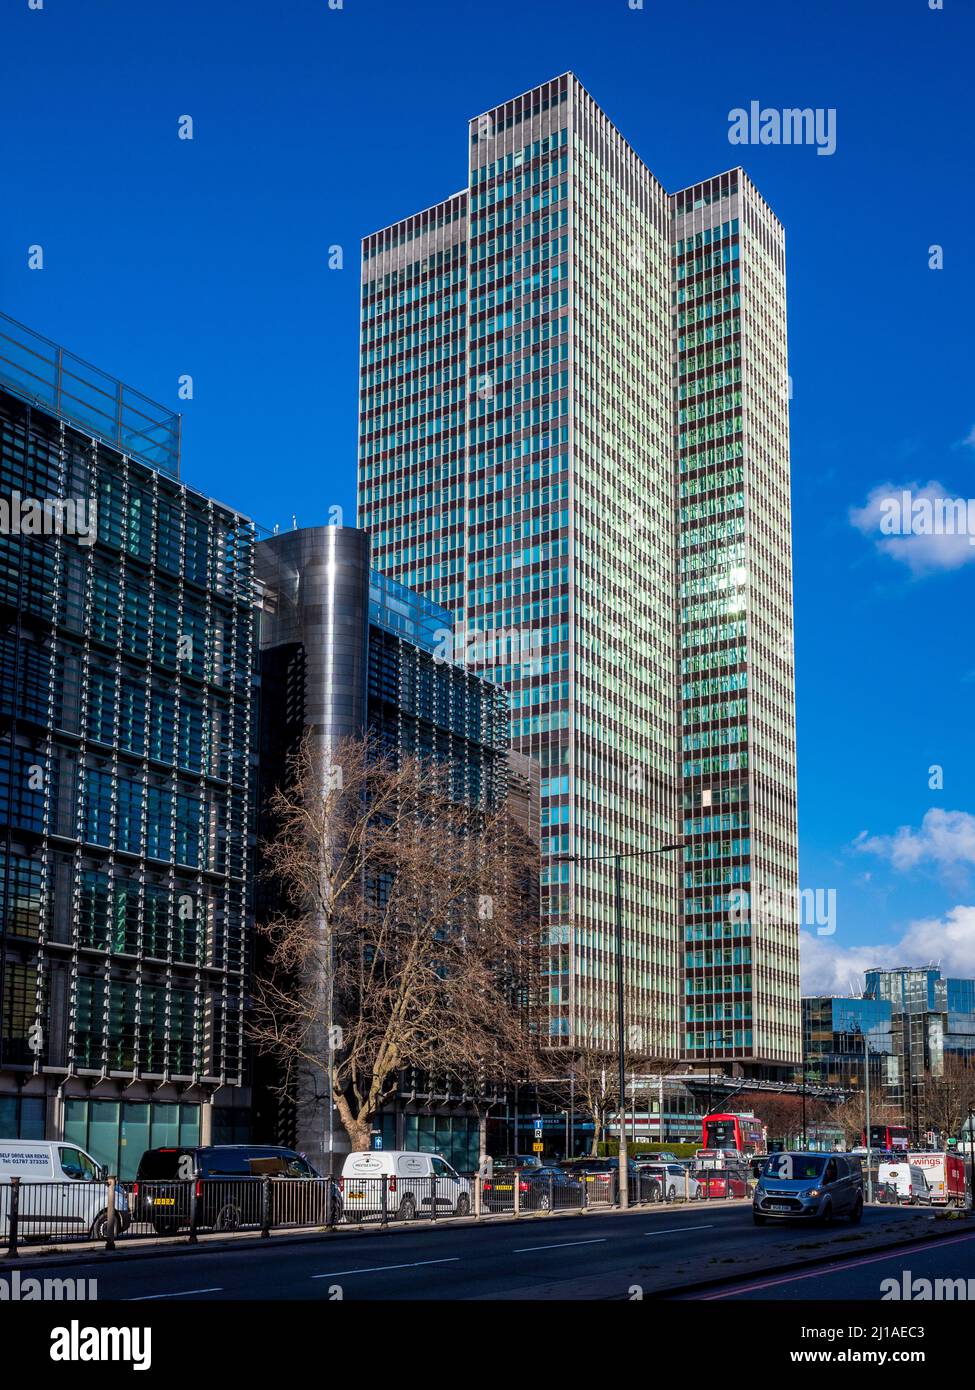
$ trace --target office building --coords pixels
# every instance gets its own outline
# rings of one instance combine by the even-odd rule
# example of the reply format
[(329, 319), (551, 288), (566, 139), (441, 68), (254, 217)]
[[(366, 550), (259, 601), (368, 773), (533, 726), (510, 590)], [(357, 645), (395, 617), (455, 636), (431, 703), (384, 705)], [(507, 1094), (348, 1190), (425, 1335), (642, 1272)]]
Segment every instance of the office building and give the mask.
[[(465, 188), (364, 238), (362, 250), (359, 523), (372, 534), (374, 567), (449, 609), (469, 646), (467, 660), (509, 692), (512, 747), (540, 765), (545, 1032), (552, 1047), (608, 1049), (616, 1039), (613, 855), (621, 854), (626, 1018), (633, 1052), (773, 1075), (800, 1055), (783, 230), (740, 169), (670, 196), (573, 75), (565, 74), (470, 120)], [(777, 893), (778, 910), (753, 913), (752, 881)], [(686, 853), (645, 854), (687, 835)]]
[[(531, 769), (519, 764), (508, 768), (508, 704), (504, 691), (453, 660), (453, 623), (450, 613), (370, 567), (369, 536), (359, 529), (324, 526), (281, 533), (256, 545), (261, 609), (261, 805), (284, 779), (287, 758), (308, 733), (324, 757), (339, 739), (369, 735), (379, 750), (433, 759), (449, 769), (452, 792), (458, 802), (490, 809), (508, 801), (509, 777), (516, 791), (513, 809), (526, 828), (532, 823)], [(400, 1075), (397, 1095), (374, 1122), (386, 1147), (435, 1150), (469, 1171), (477, 1164), (481, 1123), (478, 1107), (462, 1095), (434, 1094), (426, 1076), (408, 1068)], [(312, 1157), (324, 1156), (329, 1122), (321, 1075), (301, 1079), (293, 1094), (281, 1096), (274, 1058), (259, 1059), (255, 1122), (257, 1137), (267, 1142), (295, 1144)], [(334, 1153), (348, 1150), (348, 1141), (337, 1117), (333, 1117)]]
[(20, 325), (0, 316), (0, 917), (0, 1137), (73, 1139), (123, 1177), (132, 1177), (143, 1148), (246, 1135), (247, 1104), (243, 1016), (247, 987), (254, 635), (252, 522), (191, 488), (179, 476), (179, 417)]

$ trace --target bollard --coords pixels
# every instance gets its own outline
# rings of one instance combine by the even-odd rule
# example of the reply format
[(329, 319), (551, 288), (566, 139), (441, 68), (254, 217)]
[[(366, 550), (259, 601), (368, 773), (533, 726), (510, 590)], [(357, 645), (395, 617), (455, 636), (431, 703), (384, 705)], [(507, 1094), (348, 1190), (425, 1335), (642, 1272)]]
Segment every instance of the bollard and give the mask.
[(554, 1212), (554, 1181), (553, 1174), (550, 1172), (548, 1176), (548, 1192), (549, 1204), (548, 1209), (550, 1215)]
[(262, 1179), (262, 1202), (261, 1225), (261, 1237), (268, 1240), (270, 1236), (271, 1212), (271, 1196), (270, 1177), (266, 1174)]
[(198, 1200), (199, 1182), (195, 1180), (191, 1180), (190, 1187), (190, 1226), (189, 1243), (198, 1243), (197, 1231), (198, 1223)]
[(117, 1180), (115, 1176), (110, 1176), (107, 1181), (106, 1240), (106, 1250), (111, 1251), (115, 1249), (116, 1205), (116, 1188)]
[(514, 1171), (513, 1184), (513, 1213), (515, 1218), (520, 1217), (520, 1170), (516, 1168)]
[(9, 1218), (9, 1238), (8, 1253), (10, 1257), (16, 1257), (18, 1253), (19, 1219), (19, 1193), (21, 1180), (19, 1176), (13, 1176), (10, 1181), (11, 1187)]
[(435, 1176), (430, 1179), (431, 1185), (431, 1219), (436, 1221), (437, 1195), (437, 1179)]
[(480, 1172), (475, 1174), (474, 1183), (474, 1213), (475, 1219), (480, 1219), (482, 1208), (482, 1178)]
[(388, 1223), (388, 1191), (389, 1175), (383, 1174), (381, 1180), (382, 1184), (381, 1193), (381, 1225), (385, 1227)]

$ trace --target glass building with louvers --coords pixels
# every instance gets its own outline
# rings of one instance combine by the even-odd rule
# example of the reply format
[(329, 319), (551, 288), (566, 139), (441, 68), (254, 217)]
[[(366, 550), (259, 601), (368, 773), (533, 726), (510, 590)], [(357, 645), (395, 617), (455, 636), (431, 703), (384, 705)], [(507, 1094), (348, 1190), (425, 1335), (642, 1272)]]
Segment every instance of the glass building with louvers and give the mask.
[(85, 501), (96, 508), (94, 535), (17, 533), (8, 525), (0, 542), (0, 1136), (72, 1138), (124, 1177), (133, 1174), (141, 1152), (152, 1145), (237, 1136), (249, 1097), (245, 1082), (243, 1016), (247, 979), (254, 679), (253, 524), (179, 480), (179, 417), (9, 319), (0, 318), (0, 500)]
[[(374, 567), (445, 606), (476, 641), (476, 665), (509, 691), (511, 746), (540, 764), (545, 1029), (552, 1046), (596, 1049), (616, 1045), (613, 866), (568, 862), (571, 856), (630, 855), (687, 837), (685, 853), (621, 859), (627, 1040), (635, 1053), (772, 1072), (800, 1056), (797, 921), (753, 923), (748, 890), (754, 871), (794, 892), (797, 881), (784, 277), (781, 227), (739, 171), (670, 196), (573, 74), (565, 74), (470, 120), (466, 185), (460, 192), (365, 237), (362, 249), (358, 522), (372, 534)], [(748, 314), (740, 312), (740, 275), (745, 274)]]

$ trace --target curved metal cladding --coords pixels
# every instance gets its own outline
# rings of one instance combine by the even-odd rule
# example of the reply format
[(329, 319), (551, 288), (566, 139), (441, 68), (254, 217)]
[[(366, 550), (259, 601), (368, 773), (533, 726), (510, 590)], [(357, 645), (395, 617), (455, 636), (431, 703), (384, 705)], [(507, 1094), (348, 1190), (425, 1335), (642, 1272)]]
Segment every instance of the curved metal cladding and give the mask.
[[(345, 737), (363, 733), (366, 723), (370, 544), (367, 532), (351, 528), (324, 526), (291, 531), (259, 542), (257, 546), (257, 575), (264, 588), (261, 634), (262, 665), (269, 675), (265, 695), (266, 718), (295, 725), (298, 738), (305, 727), (325, 747)], [(280, 695), (286, 702), (279, 712), (273, 703)]]

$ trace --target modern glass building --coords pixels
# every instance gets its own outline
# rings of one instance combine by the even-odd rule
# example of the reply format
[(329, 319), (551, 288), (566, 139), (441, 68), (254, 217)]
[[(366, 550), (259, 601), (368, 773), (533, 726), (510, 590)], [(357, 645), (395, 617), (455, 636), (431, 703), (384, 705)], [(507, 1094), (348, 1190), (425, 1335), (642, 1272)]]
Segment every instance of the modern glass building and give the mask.
[(744, 171), (738, 167), (673, 195), (673, 302), (675, 355), (675, 454), (678, 473), (681, 772), (686, 851), (682, 891), (686, 955), (684, 1048), (687, 1058), (785, 1064), (799, 1056), (798, 865), (790, 493), (784, 231)]
[[(574, 76), (564, 75), (471, 120), (466, 191), (366, 238), (363, 245), (359, 521), (372, 533), (374, 565), (447, 606), (472, 642), (472, 663), (508, 688), (512, 747), (539, 762), (542, 828), (546, 1027), (553, 1044), (609, 1046), (615, 1036), (612, 868), (556, 859), (649, 849), (674, 839), (678, 826), (675, 708), (676, 658), (673, 593), (675, 505), (670, 438), (669, 212), (665, 192)], [(624, 861), (625, 971), (634, 1046), (674, 1055), (679, 1045), (679, 942), (675, 856)]]
[[(248, 519), (188, 487), (179, 477), (179, 418), (8, 318), (0, 320), (0, 871), (0, 1137), (68, 1137), (127, 1178), (149, 1145), (238, 1135), (248, 1102), (242, 1022), (247, 976), (254, 637), (253, 578), (254, 527)], [(46, 522), (24, 526), (32, 503)]]
[(900, 1085), (899, 1059), (895, 1053), (891, 1003), (883, 999), (824, 996), (809, 996), (802, 999), (804, 1078), (806, 1086), (834, 1086), (841, 1089), (864, 1090), (866, 1068), (869, 1061), (871, 1089), (877, 1100), (888, 1100)]
[[(369, 734), (380, 748), (435, 760), (449, 769), (456, 801), (487, 808), (506, 802), (510, 780), (525, 781), (529, 773), (508, 766), (508, 709), (505, 691), (447, 656), (453, 651), (453, 619), (448, 611), (370, 567), (369, 535), (360, 529), (327, 526), (286, 532), (257, 543), (257, 572), (261, 597), (261, 802), (284, 778), (287, 758), (308, 732), (324, 754), (338, 739)], [(408, 1070), (401, 1075), (398, 1097), (376, 1120), (386, 1147), (436, 1150), (468, 1171), (477, 1166), (480, 1122), (476, 1108), (462, 1097), (433, 1096), (424, 1076)], [(299, 1084), (293, 1096), (281, 1098), (273, 1059), (259, 1059), (254, 1122), (259, 1139), (297, 1145), (309, 1155), (323, 1156), (327, 1124), (324, 1078), (320, 1073)], [(333, 1126), (335, 1152), (346, 1151), (349, 1143), (336, 1116)], [(519, 799), (530, 805), (530, 794), (519, 787)]]
[[(633, 1051), (703, 1063), (748, 1062), (757, 1070), (795, 1061), (800, 1055), (794, 757), (784, 276), (781, 227), (739, 171), (669, 196), (573, 74), (565, 74), (470, 120), (466, 189), (364, 238), (362, 254), (359, 523), (372, 534), (374, 567), (446, 606), (473, 643), (471, 661), (509, 691), (512, 744), (541, 767), (545, 1024), (553, 1046), (610, 1047), (615, 1035), (614, 891), (611, 864), (570, 863), (568, 858), (646, 852), (687, 833), (687, 854), (622, 859), (626, 1008)], [(752, 883), (752, 862), (793, 896), (786, 920), (758, 921), (732, 895)]]

